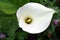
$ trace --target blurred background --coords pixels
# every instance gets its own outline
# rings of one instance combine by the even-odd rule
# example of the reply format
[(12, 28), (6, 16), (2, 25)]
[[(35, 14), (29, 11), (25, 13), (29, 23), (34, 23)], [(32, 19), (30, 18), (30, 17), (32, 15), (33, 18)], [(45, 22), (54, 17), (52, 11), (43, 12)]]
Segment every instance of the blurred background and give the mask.
[[(60, 40), (60, 0), (0, 0), (0, 40)], [(24, 32), (20, 27), (19, 29), (18, 22), (16, 17), (16, 13), (17, 9), (27, 3), (29, 3), (30, 2), (34, 2), (39, 3), (45, 6), (53, 9), (57, 11), (57, 13), (53, 15), (53, 18), (48, 29), (43, 32), (39, 34), (30, 34), (26, 32)]]

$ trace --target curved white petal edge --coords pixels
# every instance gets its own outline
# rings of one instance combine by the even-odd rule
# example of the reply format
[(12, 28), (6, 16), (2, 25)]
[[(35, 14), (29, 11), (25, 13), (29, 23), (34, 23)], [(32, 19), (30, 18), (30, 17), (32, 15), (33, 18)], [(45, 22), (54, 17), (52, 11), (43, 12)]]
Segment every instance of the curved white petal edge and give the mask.
[[(24, 31), (29, 33), (34, 34), (40, 33), (46, 30), (48, 27), (52, 19), (53, 15), (55, 12), (56, 11), (50, 8), (48, 8), (38, 3), (28, 3), (18, 9), (16, 14), (17, 16), (18, 21), (20, 29), (21, 27), (23, 31), (24, 29)], [(32, 19), (32, 23), (28, 24), (25, 22), (25, 18), (27, 17), (31, 17)]]

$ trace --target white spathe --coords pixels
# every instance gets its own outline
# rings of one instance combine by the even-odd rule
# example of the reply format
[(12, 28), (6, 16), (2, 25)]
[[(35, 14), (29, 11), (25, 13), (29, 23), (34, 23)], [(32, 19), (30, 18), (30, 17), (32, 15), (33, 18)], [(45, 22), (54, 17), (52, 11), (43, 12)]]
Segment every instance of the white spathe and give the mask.
[[(55, 12), (56, 11), (50, 8), (48, 8), (38, 3), (28, 3), (18, 9), (17, 11), (17, 15), (16, 13), (18, 21), (20, 29), (21, 27), (22, 29), (23, 30), (29, 33), (33, 34), (40, 33), (46, 30), (48, 27), (52, 19), (53, 15)], [(32, 19), (32, 23), (29, 24), (25, 23), (25, 18), (27, 17), (31, 17)]]

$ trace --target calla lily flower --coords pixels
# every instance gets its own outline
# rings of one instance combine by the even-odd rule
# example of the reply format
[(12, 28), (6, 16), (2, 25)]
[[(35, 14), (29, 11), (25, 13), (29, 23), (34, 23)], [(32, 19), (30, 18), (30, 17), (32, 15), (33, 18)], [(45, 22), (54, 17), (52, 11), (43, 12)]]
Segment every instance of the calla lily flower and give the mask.
[(43, 4), (35, 3), (28, 3), (18, 9), (16, 14), (17, 16), (18, 21), (20, 29), (21, 27), (23, 31), (24, 29), (24, 31), (29, 33), (34, 34), (40, 33), (46, 30), (48, 27), (52, 19), (53, 15), (55, 12), (56, 11), (50, 8), (48, 8), (42, 5)]

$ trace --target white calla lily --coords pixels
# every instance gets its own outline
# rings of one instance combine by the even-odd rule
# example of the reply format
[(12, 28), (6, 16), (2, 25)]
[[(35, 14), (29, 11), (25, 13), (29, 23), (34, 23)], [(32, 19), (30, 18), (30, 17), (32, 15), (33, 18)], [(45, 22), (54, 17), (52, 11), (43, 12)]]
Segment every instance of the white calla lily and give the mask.
[(29, 33), (33, 34), (40, 33), (46, 30), (48, 27), (51, 21), (53, 15), (55, 11), (56, 10), (54, 10), (50, 8), (48, 8), (38, 3), (28, 3), (18, 9), (17, 13), (17, 17), (20, 29), (21, 27), (22, 29), (23, 30)]

